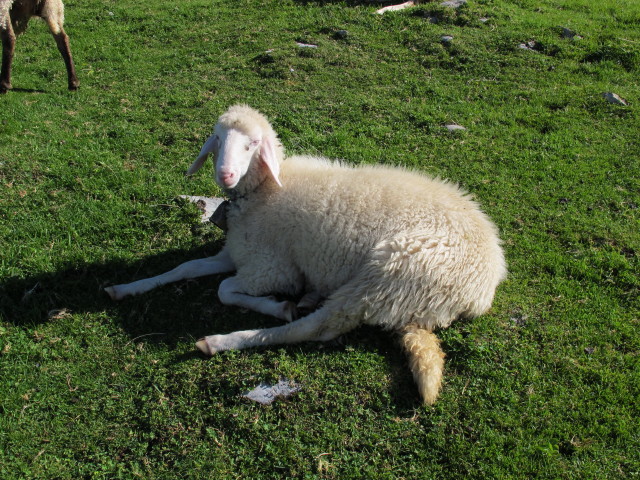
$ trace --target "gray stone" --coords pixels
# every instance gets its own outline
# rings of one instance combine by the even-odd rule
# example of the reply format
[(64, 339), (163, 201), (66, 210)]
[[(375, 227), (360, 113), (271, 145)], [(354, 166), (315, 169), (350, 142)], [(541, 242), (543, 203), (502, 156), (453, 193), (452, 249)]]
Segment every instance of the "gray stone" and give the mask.
[(627, 101), (616, 94), (611, 92), (606, 92), (602, 94), (606, 100), (610, 103), (618, 105), (622, 105), (624, 106), (628, 105)]
[(442, 6), (454, 8), (459, 8), (467, 3), (467, 0), (446, 0), (448, 1), (441, 2), (440, 5)]
[(578, 40), (583, 38), (582, 36), (578, 35), (573, 31), (567, 28), (563, 27), (562, 30), (562, 34), (561, 34), (563, 38), (570, 39)]
[(537, 52), (537, 43), (534, 41), (527, 41), (529, 42), (518, 44), (518, 48), (531, 51)]
[(201, 222), (204, 223), (208, 222), (210, 218), (216, 210), (225, 200), (224, 198), (214, 197), (213, 198), (200, 196), (195, 196), (181, 195), (178, 197), (188, 201), (195, 204), (199, 208), (202, 213), (201, 218)]
[(449, 132), (464, 131), (466, 130), (466, 128), (462, 126), (455, 124), (448, 124), (444, 126), (446, 127)]

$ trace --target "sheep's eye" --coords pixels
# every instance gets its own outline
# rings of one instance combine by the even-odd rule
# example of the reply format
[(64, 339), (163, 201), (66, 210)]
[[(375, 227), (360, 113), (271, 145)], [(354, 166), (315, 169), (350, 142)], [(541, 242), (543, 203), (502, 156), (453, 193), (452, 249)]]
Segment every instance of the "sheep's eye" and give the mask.
[(253, 148), (257, 146), (260, 142), (260, 140), (253, 140), (245, 147), (245, 151), (246, 149), (247, 151), (251, 148)]

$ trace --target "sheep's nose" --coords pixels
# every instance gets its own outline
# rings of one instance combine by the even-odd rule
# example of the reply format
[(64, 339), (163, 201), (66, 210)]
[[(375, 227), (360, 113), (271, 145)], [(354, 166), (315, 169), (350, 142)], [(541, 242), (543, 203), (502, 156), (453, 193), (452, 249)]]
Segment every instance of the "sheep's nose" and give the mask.
[(222, 172), (219, 174), (219, 178), (221, 182), (224, 186), (229, 186), (235, 183), (235, 174), (232, 172), (228, 172), (222, 173)]

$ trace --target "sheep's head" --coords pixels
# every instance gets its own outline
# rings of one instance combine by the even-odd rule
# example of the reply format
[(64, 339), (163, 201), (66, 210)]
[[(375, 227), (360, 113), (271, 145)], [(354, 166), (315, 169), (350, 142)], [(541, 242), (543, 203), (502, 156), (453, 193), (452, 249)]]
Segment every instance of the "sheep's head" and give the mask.
[(234, 106), (219, 118), (213, 133), (204, 144), (198, 157), (188, 170), (187, 175), (195, 173), (204, 163), (209, 154), (213, 154), (215, 158), (216, 183), (226, 190), (240, 189), (247, 192), (263, 182), (266, 177), (271, 177), (275, 183), (281, 186), (279, 178), (279, 168), (283, 155), (281, 146), (274, 131), (266, 118), (256, 111), (246, 106)]

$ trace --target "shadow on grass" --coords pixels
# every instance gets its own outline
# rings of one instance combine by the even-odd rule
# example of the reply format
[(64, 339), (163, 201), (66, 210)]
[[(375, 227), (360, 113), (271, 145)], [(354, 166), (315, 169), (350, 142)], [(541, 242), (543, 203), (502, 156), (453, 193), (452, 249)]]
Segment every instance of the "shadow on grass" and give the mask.
[(42, 94), (47, 93), (47, 91), (39, 89), (31, 89), (27, 88), (13, 87), (10, 91), (18, 93), (37, 93)]
[[(139, 296), (126, 298), (118, 302), (112, 301), (104, 291), (104, 287), (148, 277), (167, 271), (186, 261), (215, 254), (223, 245), (217, 244), (190, 250), (178, 250), (147, 257), (133, 263), (116, 261), (72, 266), (50, 273), (41, 273), (25, 278), (11, 278), (0, 280), (0, 319), (12, 325), (33, 328), (59, 318), (60, 312), (68, 312), (75, 316), (96, 315), (105, 317), (104, 322), (113, 322), (122, 328), (132, 341), (142, 341), (171, 349), (186, 341), (190, 343), (205, 335), (247, 329), (266, 328), (282, 325), (279, 320), (233, 307), (221, 306), (217, 296), (218, 285), (226, 275), (217, 275), (179, 282), (158, 288)], [(391, 401), (400, 412), (407, 412), (422, 405), (397, 336), (375, 327), (362, 326), (334, 341), (325, 343), (311, 342), (283, 347), (297, 351), (301, 350), (331, 355), (344, 351), (346, 347), (356, 347), (381, 355), (389, 369), (391, 383), (389, 392)], [(194, 347), (194, 351), (175, 355), (174, 362), (179, 363), (198, 357), (204, 358)], [(258, 353), (275, 347), (259, 347), (252, 350)]]
[(54, 272), (36, 274), (25, 278), (8, 278), (0, 280), (0, 315), (3, 320), (13, 325), (36, 326), (49, 321), (58, 313), (64, 310), (76, 315), (104, 313), (118, 324), (133, 338), (145, 335), (148, 341), (176, 345), (179, 336), (187, 332), (201, 332), (203, 327), (197, 324), (202, 316), (194, 314), (198, 309), (202, 310), (205, 301), (217, 305), (215, 293), (221, 277), (214, 276), (168, 285), (143, 295), (127, 298), (118, 302), (112, 301), (104, 290), (106, 286), (152, 276), (171, 269), (179, 264), (192, 259), (214, 255), (222, 245), (214, 245), (186, 251), (178, 250), (147, 257), (133, 263), (121, 261), (74, 265), (66, 267)]
[(387, 4), (393, 2), (393, 0), (295, 0), (295, 3), (298, 3), (302, 5), (322, 5), (341, 4), (345, 4), (350, 7), (366, 5), (376, 5)]

